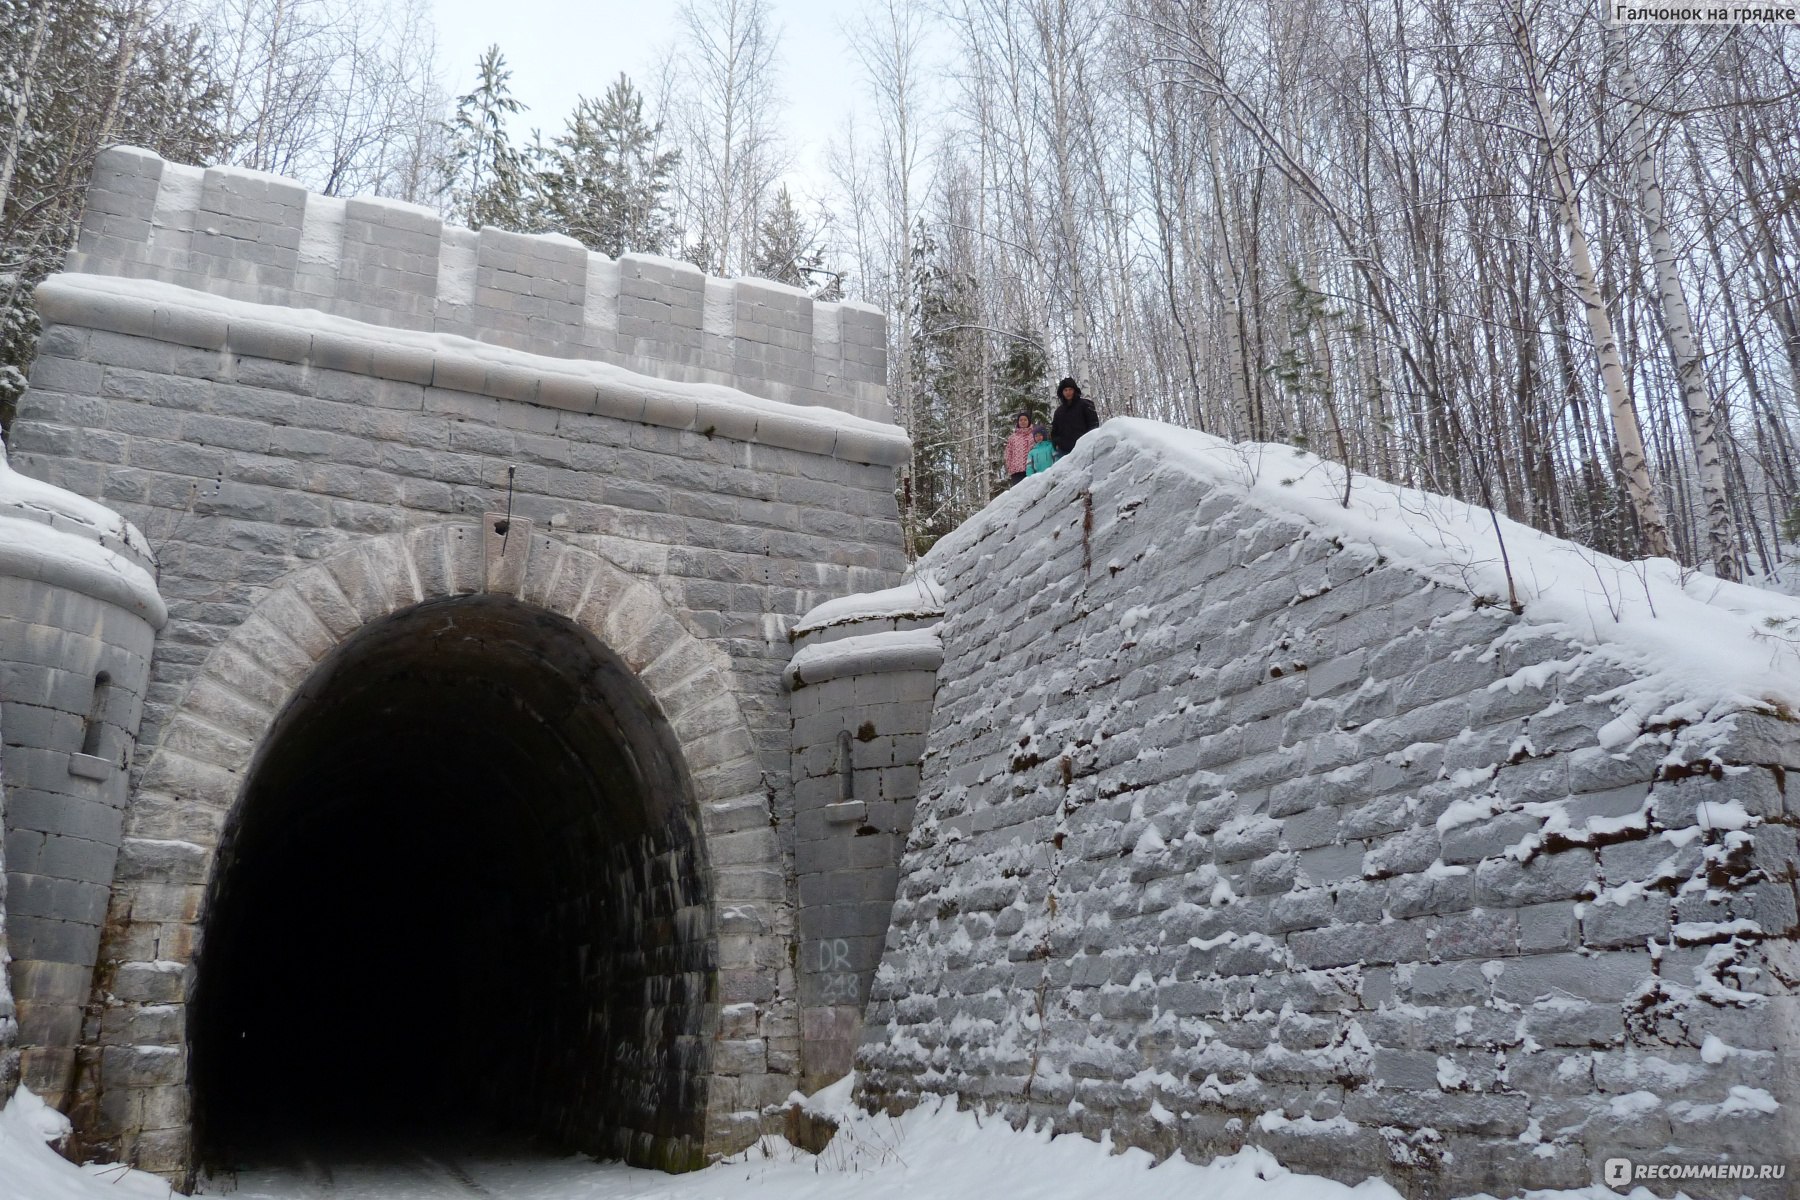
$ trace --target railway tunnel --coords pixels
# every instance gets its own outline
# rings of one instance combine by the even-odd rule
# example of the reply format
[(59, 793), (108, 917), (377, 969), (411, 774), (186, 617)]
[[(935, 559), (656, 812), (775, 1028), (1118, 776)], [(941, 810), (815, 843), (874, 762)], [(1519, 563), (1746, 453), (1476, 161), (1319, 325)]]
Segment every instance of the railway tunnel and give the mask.
[(505, 1138), (673, 1169), (699, 1165), (706, 1113), (706, 1030), (715, 996), (715, 942), (693, 794), (677, 739), (647, 691), (615, 655), (569, 620), (506, 597), (474, 596), (428, 602), (364, 626), (322, 661), (283, 710), (257, 753), (210, 882), (189, 1022), (197, 1160), (219, 1168), (291, 1156), (371, 1155), (418, 1144)]

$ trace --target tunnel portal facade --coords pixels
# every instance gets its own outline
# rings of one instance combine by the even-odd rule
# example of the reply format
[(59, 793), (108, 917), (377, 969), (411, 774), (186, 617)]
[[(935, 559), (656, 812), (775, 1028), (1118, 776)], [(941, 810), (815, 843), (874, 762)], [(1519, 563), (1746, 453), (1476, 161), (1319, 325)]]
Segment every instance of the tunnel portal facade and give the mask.
[(18, 1005), (16, 1049), (0, 1043), (0, 1100), (15, 1056), (23, 1082), (73, 1119), (75, 1155), (129, 1162), (177, 1182), (280, 1131), (362, 1116), (361, 1127), (491, 1129), (676, 1170), (750, 1144), (808, 1072), (800, 967), (843, 932), (801, 919), (788, 667), (795, 623), (825, 599), (892, 586), (904, 565), (893, 484), (911, 446), (886, 420), (881, 314), (758, 280), (714, 280), (668, 259), (593, 256), (563, 240), (451, 228), (409, 206), (315, 196), (288, 181), (112, 149), (97, 164), (79, 248), (37, 294), (43, 332), (0, 488), (0, 518), (43, 530), (0, 573), (25, 599), (0, 615), (10, 991)]

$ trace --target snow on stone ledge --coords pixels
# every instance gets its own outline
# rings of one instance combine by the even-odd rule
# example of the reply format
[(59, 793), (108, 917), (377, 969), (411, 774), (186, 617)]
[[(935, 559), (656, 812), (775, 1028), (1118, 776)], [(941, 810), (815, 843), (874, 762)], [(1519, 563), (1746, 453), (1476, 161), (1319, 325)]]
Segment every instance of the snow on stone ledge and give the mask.
[(113, 510), (67, 490), (17, 473), (10, 467), (4, 445), (0, 442), (0, 510), (13, 510), (42, 520), (47, 524), (57, 524), (57, 518), (82, 528), (96, 541), (117, 543), (122, 549), (147, 562), (154, 559), (149, 545), (138, 530)]
[(871, 620), (900, 619), (933, 620), (943, 615), (943, 590), (934, 572), (916, 572), (894, 588), (843, 597), (821, 603), (805, 614), (793, 628), (792, 635), (797, 638), (829, 627)]
[[(1566, 636), (1639, 676), (1638, 681), (1607, 696), (1621, 715), (1600, 733), (1601, 744), (1616, 748), (1647, 724), (1664, 720), (1690, 723), (1701, 740), (1722, 732), (1732, 713), (1746, 709), (1791, 714), (1800, 711), (1800, 600), (1683, 569), (1668, 558), (1626, 562), (1507, 519), (1475, 505), (1349, 472), (1349, 504), (1345, 506), (1346, 467), (1286, 445), (1233, 443), (1202, 433), (1140, 419), (1114, 418), (1082, 440), (1076, 451), (1048, 472), (1023, 481), (946, 537), (920, 562), (921, 571), (1011, 521), (1070, 472), (1091, 472), (1102, 458), (1120, 452), (1157, 459), (1157, 469), (1176, 471), (1237, 494), (1255, 508), (1294, 520), (1324, 536), (1370, 547), (1389, 560), (1504, 606), (1516, 597), (1522, 615), (1541, 629)], [(1146, 512), (1155, 513), (1156, 487), (1146, 482)], [(1182, 523), (1188, 513), (1162, 513), (1157, 519)]]
[(59, 487), (13, 472), (0, 444), (0, 574), (39, 581), (76, 591), (139, 613), (159, 629), (167, 620), (167, 612), (150, 569), (154, 562), (149, 545), (137, 529), (112, 510)]
[(452, 334), (377, 326), (313, 309), (297, 309), (223, 297), (159, 280), (63, 272), (46, 279), (36, 292), (43, 321), (152, 337), (170, 342), (296, 363), (311, 361), (316, 345), (338, 359), (360, 358), (371, 375), (604, 415), (880, 465), (897, 465), (911, 457), (910, 439), (898, 427), (835, 410), (762, 398), (723, 384), (664, 380), (598, 360), (550, 357)]
[(943, 661), (943, 648), (937, 629), (933, 628), (891, 631), (849, 637), (803, 648), (796, 652), (785, 671), (788, 687), (795, 689), (848, 675), (911, 670), (936, 671)]

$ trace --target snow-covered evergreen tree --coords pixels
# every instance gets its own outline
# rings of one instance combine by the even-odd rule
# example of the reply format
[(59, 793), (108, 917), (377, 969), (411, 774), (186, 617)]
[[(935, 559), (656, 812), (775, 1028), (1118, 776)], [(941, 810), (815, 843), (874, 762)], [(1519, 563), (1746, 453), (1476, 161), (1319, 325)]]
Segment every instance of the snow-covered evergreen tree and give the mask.
[(818, 236), (801, 215), (786, 185), (778, 191), (770, 208), (758, 225), (751, 269), (753, 274), (812, 292), (820, 299), (832, 300), (841, 297), (841, 274), (825, 267), (825, 255), (818, 246)]
[(621, 73), (599, 100), (581, 97), (563, 132), (538, 158), (537, 179), (540, 207), (536, 222), (543, 228), (573, 237), (589, 247), (615, 257), (627, 251), (666, 253), (673, 239), (666, 199), (679, 151), (659, 150), (661, 127), (644, 118), (644, 98)]
[(521, 231), (533, 223), (528, 218), (528, 201), (531, 191), (530, 169), (525, 155), (512, 145), (507, 129), (507, 118), (526, 109), (511, 93), (509, 83), (511, 75), (497, 44), (491, 44), (478, 60), (476, 86), (459, 98), (450, 128), (453, 190), (451, 204), (454, 217), (474, 230), (489, 225)]
[(1020, 411), (1028, 413), (1034, 422), (1048, 424), (1053, 406), (1049, 377), (1049, 366), (1040, 335), (1029, 326), (1008, 334), (1005, 351), (993, 367), (995, 400), (993, 440), (1002, 445)]
[(961, 452), (966, 437), (986, 438), (986, 432), (969, 419), (978, 412), (984, 369), (976, 282), (948, 248), (922, 224), (915, 231), (912, 338), (906, 349), (919, 392), (911, 434), (914, 446), (909, 495), (902, 495), (902, 522), (920, 554), (937, 538), (957, 527), (972, 509), (966, 496), (975, 490), (964, 477), (970, 455)]

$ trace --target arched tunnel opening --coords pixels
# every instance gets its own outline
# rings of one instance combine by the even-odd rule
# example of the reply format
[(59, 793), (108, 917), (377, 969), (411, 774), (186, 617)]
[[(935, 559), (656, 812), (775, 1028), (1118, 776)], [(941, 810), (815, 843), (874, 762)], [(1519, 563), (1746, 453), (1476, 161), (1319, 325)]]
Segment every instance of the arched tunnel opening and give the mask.
[(642, 684), (618, 658), (573, 622), (508, 598), (477, 596), (424, 603), (363, 628), (321, 662), (266, 735), (224, 838), (203, 914), (203, 940), (189, 1018), (197, 1163), (214, 1168), (335, 1155), (377, 1156), (427, 1144), (527, 1143), (676, 1170), (699, 1165), (705, 1125), (707, 1023), (714, 1000), (716, 951), (694, 797), (676, 738)]

